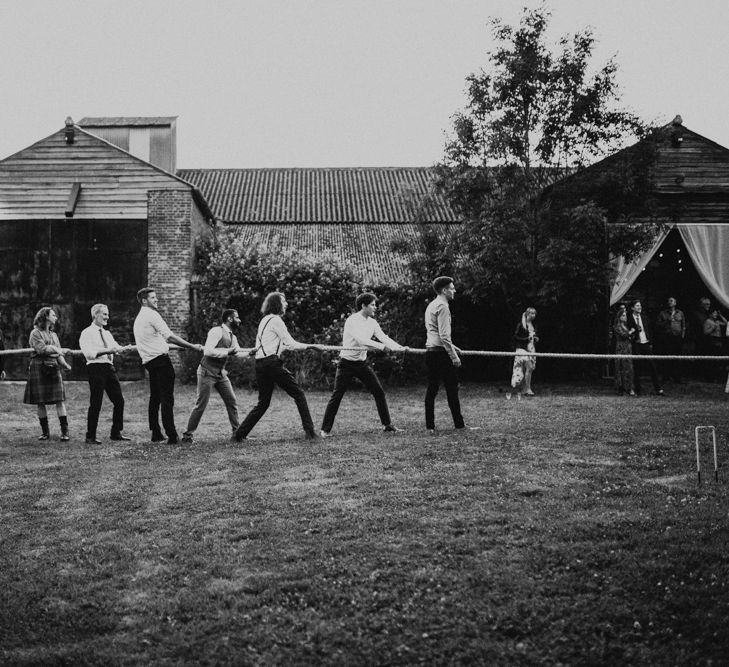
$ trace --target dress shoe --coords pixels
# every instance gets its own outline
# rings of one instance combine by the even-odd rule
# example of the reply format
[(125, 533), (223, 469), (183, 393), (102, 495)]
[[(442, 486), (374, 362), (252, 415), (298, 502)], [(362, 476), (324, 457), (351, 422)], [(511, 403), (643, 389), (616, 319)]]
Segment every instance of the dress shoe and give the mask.
[(112, 434), (109, 438), (113, 441), (131, 441), (131, 438), (127, 437), (120, 433), (116, 433), (118, 434)]
[(157, 442), (161, 442), (165, 440), (165, 438), (161, 432), (157, 432), (153, 431), (152, 434), (151, 438), (151, 442), (155, 443)]
[(320, 437), (323, 438), (329, 438), (334, 436), (331, 434), (333, 433), (322, 430), (320, 432)]
[(183, 443), (188, 443), (188, 444), (193, 442), (193, 434), (191, 433), (183, 433), (182, 438), (183, 439), (181, 439)]
[(94, 445), (98, 445), (102, 444), (101, 441), (94, 437), (92, 438), (87, 437), (85, 440), (85, 444)]
[(383, 428), (383, 432), (390, 433), (399, 433), (403, 432), (403, 429), (401, 429), (391, 424), (388, 425)]

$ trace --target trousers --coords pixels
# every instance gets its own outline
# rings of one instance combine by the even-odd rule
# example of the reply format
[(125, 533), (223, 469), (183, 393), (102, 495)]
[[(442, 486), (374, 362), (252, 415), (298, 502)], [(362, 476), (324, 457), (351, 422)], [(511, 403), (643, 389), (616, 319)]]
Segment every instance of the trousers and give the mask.
[(236, 397), (231, 382), (227, 376), (214, 376), (198, 366), (197, 373), (197, 388), (196, 401), (187, 422), (186, 433), (193, 433), (197, 428), (208, 403), (213, 388), (218, 392), (225, 405), (231, 428), (235, 431), (239, 424), (239, 418)]
[(353, 378), (357, 377), (374, 397), (380, 420), (384, 426), (388, 426), (391, 422), (389, 411), (384, 390), (374, 371), (366, 361), (355, 361), (340, 359), (336, 372), (333, 392), (326, 407), (322, 425), (322, 430), (328, 433), (332, 429), (341, 401)]
[(258, 386), (258, 401), (245, 418), (236, 431), (235, 436), (238, 440), (246, 437), (266, 412), (270, 404), (274, 388), (277, 385), (293, 398), (296, 404), (304, 431), (310, 436), (314, 437), (314, 427), (305, 395), (297, 383), (292, 373), (284, 367), (280, 358), (276, 354), (260, 359), (256, 359), (255, 366), (256, 379)]
[(105, 391), (113, 406), (111, 435), (115, 436), (120, 434), (123, 429), (124, 401), (121, 388), (116, 371), (113, 365), (109, 363), (93, 363), (87, 365), (88, 379), (90, 391), (90, 403), (87, 415), (87, 425), (86, 438), (91, 439), (95, 438), (101, 409)]
[(174, 393), (175, 371), (168, 355), (164, 354), (154, 358), (144, 365), (149, 375), (150, 395), (148, 410), (149, 428), (154, 433), (161, 433), (159, 418), (161, 411), (162, 425), (168, 438), (177, 439), (177, 433), (174, 421)]
[(435, 429), (434, 413), (435, 409), (435, 398), (439, 390), (441, 382), (445, 385), (448, 405), (456, 428), (464, 428), (464, 421), (461, 411), (459, 396), (459, 380), (457, 370), (445, 349), (438, 348), (426, 350), (425, 358), (428, 377), (428, 383), (425, 396), (425, 417), (427, 429)]

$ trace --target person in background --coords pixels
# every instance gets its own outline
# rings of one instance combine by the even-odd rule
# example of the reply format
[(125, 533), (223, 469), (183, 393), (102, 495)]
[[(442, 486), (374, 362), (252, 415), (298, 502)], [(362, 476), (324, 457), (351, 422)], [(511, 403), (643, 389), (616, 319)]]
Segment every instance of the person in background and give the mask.
[(512, 392), (505, 393), (507, 400), (511, 398), (513, 392), (517, 392), (517, 397), (521, 399), (522, 394), (526, 396), (534, 396), (531, 386), (531, 378), (536, 365), (536, 357), (529, 353), (537, 352), (535, 346), (539, 340), (534, 322), (536, 315), (536, 308), (528, 307), (524, 312), (516, 328), (514, 335), (515, 350), (517, 353), (514, 358), (511, 382)]
[(459, 395), (459, 385), (458, 370), (462, 364), (459, 354), (460, 350), (451, 340), (451, 323), (450, 302), (454, 299), (456, 292), (453, 279), (448, 276), (440, 276), (433, 281), (432, 286), (436, 296), (426, 308), (424, 319), (426, 334), (426, 348), (425, 361), (428, 374), (428, 383), (425, 396), (425, 415), (426, 429), (431, 433), (435, 433), (435, 401), (441, 382), (445, 385), (447, 401), (456, 430), (468, 429), (473, 430), (481, 427), (475, 426), (466, 427), (461, 411)]
[[(613, 332), (615, 343), (615, 354), (632, 355), (632, 339), (635, 334), (635, 329), (629, 329), (627, 313), (625, 306), (621, 305), (616, 315), (613, 327)], [(632, 359), (615, 359), (615, 379), (616, 387), (620, 395), (627, 394), (631, 396), (635, 396), (634, 386), (634, 372)]]
[(194, 433), (206, 408), (213, 388), (217, 391), (225, 405), (233, 435), (239, 426), (238, 408), (235, 394), (226, 369), (228, 358), (240, 354), (246, 354), (250, 350), (241, 350), (234, 332), (241, 323), (237, 309), (227, 309), (222, 312), (220, 325), (209, 329), (204, 347), (204, 353), (197, 370), (197, 388), (196, 401), (188, 420), (187, 426), (182, 438), (182, 442), (192, 442)]
[(178, 435), (174, 420), (174, 393), (175, 371), (169, 356), (169, 342), (173, 343), (192, 350), (203, 351), (203, 345), (193, 344), (172, 333), (158, 311), (158, 298), (153, 288), (146, 287), (137, 291), (137, 298), (141, 306), (133, 327), (135, 343), (143, 364), (149, 375), (150, 395), (148, 407), (148, 417), (152, 443), (164, 441), (159, 422), (160, 411), (168, 444), (178, 444)]
[(132, 346), (123, 347), (118, 345), (110, 331), (105, 329), (109, 319), (109, 310), (107, 305), (99, 303), (91, 307), (92, 324), (82, 331), (79, 340), (80, 348), (86, 360), (90, 395), (90, 403), (87, 416), (86, 444), (101, 444), (96, 435), (104, 391), (113, 405), (112, 422), (110, 439), (116, 441), (129, 441), (130, 439), (122, 434), (125, 402), (114, 364), (114, 355), (131, 348)]
[[(384, 390), (367, 359), (367, 348), (377, 350), (406, 351), (410, 348), (401, 346), (384, 333), (374, 318), (377, 305), (375, 295), (371, 293), (363, 293), (358, 296), (355, 303), (358, 310), (347, 318), (344, 327), (342, 344), (344, 348), (340, 353), (340, 358), (335, 377), (333, 392), (326, 408), (321, 429), (321, 437), (329, 437), (342, 399), (353, 378), (357, 377), (373, 396), (375, 400), (379, 417), (385, 432), (397, 432), (401, 430), (392, 424)], [(357, 347), (366, 349), (352, 349)]]
[[(6, 376), (4, 368), (4, 355), (0, 354), (0, 381), (5, 380)], [(4, 340), (4, 336), (2, 330), (0, 330), (0, 352), (5, 350)]]
[[(627, 328), (635, 331), (632, 342), (632, 355), (653, 355), (652, 336), (647, 319), (642, 316), (642, 305), (640, 300), (634, 300), (631, 304), (631, 311), (627, 317)], [(640, 395), (642, 391), (640, 380), (641, 372), (646, 366), (651, 377), (655, 393), (662, 396), (664, 392), (659, 381), (655, 363), (651, 359), (638, 361), (634, 365), (634, 390), (636, 395)]]
[(321, 349), (321, 346), (306, 344), (295, 341), (289, 332), (282, 318), (287, 309), (287, 302), (284, 294), (280, 292), (271, 292), (265, 298), (261, 308), (262, 318), (258, 326), (255, 360), (255, 371), (259, 394), (257, 403), (244, 419), (234, 434), (234, 439), (239, 442), (245, 439), (268, 409), (275, 386), (279, 386), (294, 399), (300, 416), (301, 422), (307, 438), (312, 439), (317, 438), (305, 395), (291, 372), (285, 368), (279, 355), (285, 349), (297, 350), (314, 349)]
[[(687, 328), (685, 315), (677, 306), (677, 300), (670, 295), (667, 300), (667, 307), (658, 314), (655, 327), (657, 346), (662, 354), (673, 356), (678, 356), (682, 354), (684, 341)], [(667, 376), (677, 383), (682, 383), (681, 370), (681, 362), (677, 360), (664, 361), (663, 376), (664, 382)]]
[[(712, 356), (722, 356), (724, 353), (724, 342), (726, 334), (727, 320), (717, 309), (713, 309), (710, 313), (709, 317), (704, 321), (703, 330), (705, 341), (706, 354)], [(712, 382), (719, 380), (723, 380), (723, 374), (726, 370), (724, 361), (716, 362), (711, 361), (709, 369), (707, 372), (707, 379)]]
[(65, 401), (65, 390), (61, 370), (70, 370), (71, 366), (67, 362), (64, 356), (71, 351), (67, 348), (62, 348), (58, 337), (53, 328), (58, 319), (57, 315), (51, 307), (42, 307), (35, 316), (32, 330), (29, 337), (29, 345), (31, 349), (28, 376), (23, 403), (37, 405), (37, 412), (42, 431), (39, 440), (45, 441), (50, 438), (47, 410), (46, 405), (55, 405), (61, 429), (61, 441), (68, 441), (70, 437)]

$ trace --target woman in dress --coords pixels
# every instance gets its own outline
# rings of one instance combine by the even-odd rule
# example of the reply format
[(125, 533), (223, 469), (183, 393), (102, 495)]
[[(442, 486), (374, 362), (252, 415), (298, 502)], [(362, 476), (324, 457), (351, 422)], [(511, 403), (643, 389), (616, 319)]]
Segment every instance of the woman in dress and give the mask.
[(280, 355), (283, 349), (302, 350), (311, 348), (320, 349), (320, 346), (300, 343), (292, 338), (282, 318), (287, 308), (287, 302), (283, 293), (273, 292), (267, 295), (261, 308), (262, 318), (258, 328), (255, 357), (255, 371), (259, 394), (257, 403), (245, 418), (234, 434), (234, 440), (239, 441), (244, 440), (268, 409), (275, 384), (285, 390), (295, 401), (306, 436), (311, 439), (316, 438), (314, 426), (304, 392), (298, 385), (292, 373), (284, 367)]
[(36, 405), (42, 432), (39, 440), (48, 440), (50, 436), (46, 405), (55, 404), (61, 428), (61, 441), (69, 441), (69, 433), (65, 401), (65, 389), (60, 369), (68, 370), (72, 367), (66, 362), (64, 355), (68, 353), (69, 349), (61, 347), (57, 334), (52, 330), (58, 318), (52, 307), (42, 307), (35, 316), (28, 343), (31, 348), (28, 380), (25, 388), (24, 403)]
[[(632, 340), (635, 333), (635, 329), (628, 329), (627, 319), (627, 311), (625, 307), (621, 306), (616, 315), (613, 328), (613, 333), (615, 344), (615, 354), (621, 354), (632, 355)], [(633, 381), (634, 371), (632, 359), (615, 359), (615, 379), (616, 387), (620, 395), (628, 394), (634, 397)]]
[[(531, 378), (536, 365), (536, 358), (532, 353), (536, 352), (535, 345), (539, 340), (534, 323), (536, 308), (530, 307), (525, 310), (517, 326), (514, 336), (516, 354), (514, 360), (511, 382), (512, 391), (517, 392), (517, 396), (520, 400), (522, 395), (533, 396), (534, 394), (531, 388)], [(512, 393), (507, 391), (506, 398), (510, 400)]]

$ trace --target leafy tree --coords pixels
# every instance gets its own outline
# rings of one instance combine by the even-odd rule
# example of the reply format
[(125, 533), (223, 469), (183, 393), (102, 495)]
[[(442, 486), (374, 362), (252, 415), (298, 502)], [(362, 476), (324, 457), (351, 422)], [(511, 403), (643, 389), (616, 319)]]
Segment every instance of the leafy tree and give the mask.
[[(546, 35), (550, 13), (542, 7), (524, 10), (518, 27), (510, 27), (497, 18), (490, 21), (497, 47), (488, 55), (488, 67), (467, 77), (467, 106), (455, 114), (443, 161), (436, 168), (436, 186), (463, 219), (462, 247), (469, 260), (464, 268), (471, 294), (480, 299), (503, 299), (514, 318), (527, 304), (570, 306), (590, 316), (605, 307), (610, 269), (609, 256), (621, 254), (631, 259), (651, 244), (659, 226), (646, 220), (651, 211), (648, 169), (654, 151), (647, 127), (631, 113), (618, 107), (617, 66), (613, 58), (592, 74), (589, 67), (595, 41), (590, 29), (560, 39), (554, 51), (547, 48)], [(605, 171), (592, 170), (593, 182), (576, 175), (590, 172), (586, 165), (634, 140), (647, 138), (638, 149), (626, 152)], [(608, 225), (620, 222), (620, 228), (609, 234)]]

